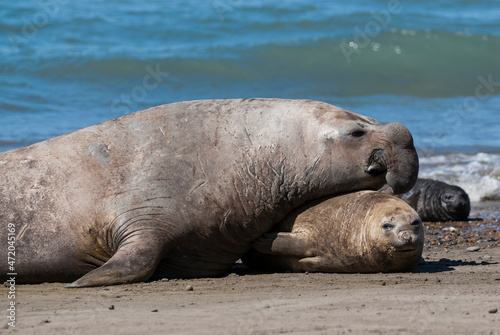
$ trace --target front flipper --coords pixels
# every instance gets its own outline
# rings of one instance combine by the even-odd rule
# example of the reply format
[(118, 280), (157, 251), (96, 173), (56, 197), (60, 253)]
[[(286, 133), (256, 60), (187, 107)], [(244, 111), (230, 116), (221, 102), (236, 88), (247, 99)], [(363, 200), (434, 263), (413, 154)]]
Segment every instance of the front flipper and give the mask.
[(157, 238), (151, 237), (149, 239), (141, 238), (131, 241), (119, 247), (116, 253), (102, 266), (86, 274), (74, 282), (65, 286), (65, 288), (74, 288), (121, 284), (144, 281), (151, 277), (163, 255), (163, 243)]
[(251, 268), (259, 270), (274, 271), (288, 270), (297, 271), (303, 271), (299, 263), (303, 259), (310, 259), (315, 258), (316, 250), (316, 243), (308, 237), (312, 235), (308, 232), (303, 230), (299, 232), (274, 232), (265, 234), (253, 242), (252, 248), (242, 259), (245, 264)]
[(314, 256), (314, 245), (312, 245), (310, 240), (307, 236), (306, 232), (273, 232), (264, 234), (259, 238), (253, 242), (252, 247), (261, 254), (286, 256), (303, 257), (307, 257)]
[(316, 257), (308, 257), (300, 259), (297, 262), (296, 267), (303, 271), (308, 271), (315, 272), (319, 270), (324, 263), (324, 262), (323, 258), (319, 256), (314, 256)]

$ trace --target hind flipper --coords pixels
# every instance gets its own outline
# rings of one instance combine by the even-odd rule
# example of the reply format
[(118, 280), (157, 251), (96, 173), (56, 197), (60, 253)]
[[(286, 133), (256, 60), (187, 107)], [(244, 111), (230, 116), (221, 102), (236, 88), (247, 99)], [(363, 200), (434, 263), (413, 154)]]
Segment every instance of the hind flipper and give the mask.
[(65, 288), (72, 288), (124, 284), (148, 280), (154, 272), (163, 255), (162, 256), (163, 245), (158, 241), (143, 239), (137, 239), (119, 247), (116, 253), (103, 265), (96, 269), (91, 271), (72, 283), (65, 286)]

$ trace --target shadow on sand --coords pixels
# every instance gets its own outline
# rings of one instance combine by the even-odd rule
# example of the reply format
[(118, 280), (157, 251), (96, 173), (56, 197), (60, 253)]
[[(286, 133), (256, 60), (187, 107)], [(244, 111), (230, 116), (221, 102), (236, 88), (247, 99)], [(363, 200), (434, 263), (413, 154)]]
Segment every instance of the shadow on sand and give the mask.
[[(482, 262), (470, 261), (454, 260), (443, 258), (438, 261), (426, 261), (422, 258), (417, 266), (413, 271), (413, 273), (438, 273), (443, 272), (454, 271), (456, 267), (463, 266), (485, 266), (497, 264), (499, 262), (495, 262), (481, 261)], [(240, 275), (255, 275), (262, 274), (279, 273), (284, 271), (269, 271), (257, 269), (249, 268), (244, 264), (240, 263), (236, 263), (232, 268), (231, 272)]]
[(483, 261), (479, 262), (473, 261), (451, 260), (446, 258), (443, 258), (438, 261), (425, 261), (422, 259), (414, 271), (416, 273), (434, 273), (451, 271), (455, 270), (455, 267), (462, 266), (484, 266), (498, 264), (498, 262), (493, 262)]

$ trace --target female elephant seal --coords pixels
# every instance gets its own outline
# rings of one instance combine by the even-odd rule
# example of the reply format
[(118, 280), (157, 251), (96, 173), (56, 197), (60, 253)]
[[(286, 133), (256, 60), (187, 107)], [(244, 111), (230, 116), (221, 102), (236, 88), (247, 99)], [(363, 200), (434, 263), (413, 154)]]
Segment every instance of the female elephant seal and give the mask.
[[(0, 154), (0, 205), (1, 239), (7, 241), (8, 223), (15, 225), (17, 282), (74, 281), (69, 287), (107, 285), (147, 280), (153, 276), (178, 277), (216, 276), (225, 273), (250, 247), (252, 242), (297, 207), (306, 202), (323, 196), (364, 189), (379, 189), (386, 182), (398, 192), (407, 191), (414, 185), (418, 171), (418, 160), (411, 135), (405, 127), (396, 123), (382, 125), (373, 120), (325, 103), (305, 100), (257, 99), (179, 102), (144, 110), (27, 147)], [(0, 262), (0, 276), (7, 274), (6, 262)]]
[[(468, 194), (462, 188), (439, 181), (428, 179), (423, 179), (419, 178), (413, 188), (408, 192), (396, 196), (408, 203), (411, 207), (415, 209), (423, 221), (466, 221), (470, 213), (470, 202)], [(385, 185), (380, 191), (387, 193), (392, 194), (392, 189)]]
[(276, 270), (352, 273), (395, 272), (412, 270), (420, 259), (423, 248), (424, 237), (422, 223), (417, 213), (405, 202), (393, 196), (372, 191), (360, 191), (330, 198), (317, 200), (306, 204), (288, 216), (274, 228), (275, 232), (267, 233), (253, 243), (253, 249), (243, 258), (245, 263), (252, 267)]

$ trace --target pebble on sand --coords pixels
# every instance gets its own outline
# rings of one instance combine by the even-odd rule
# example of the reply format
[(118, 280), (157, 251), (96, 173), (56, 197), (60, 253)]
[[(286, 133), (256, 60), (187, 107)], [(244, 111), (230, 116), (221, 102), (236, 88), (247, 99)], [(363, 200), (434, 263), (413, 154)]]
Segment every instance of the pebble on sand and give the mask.
[(493, 308), (488, 311), (491, 315), (492, 314), (497, 313), (498, 312), (498, 308)]
[(194, 290), (193, 286), (189, 285), (187, 285), (185, 289), (187, 291), (193, 291)]
[(467, 250), (469, 252), (475, 252), (480, 250), (480, 247), (476, 246), (471, 246), (473, 247), (468, 247)]

